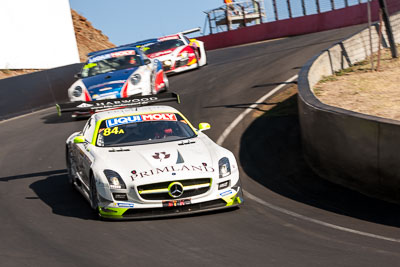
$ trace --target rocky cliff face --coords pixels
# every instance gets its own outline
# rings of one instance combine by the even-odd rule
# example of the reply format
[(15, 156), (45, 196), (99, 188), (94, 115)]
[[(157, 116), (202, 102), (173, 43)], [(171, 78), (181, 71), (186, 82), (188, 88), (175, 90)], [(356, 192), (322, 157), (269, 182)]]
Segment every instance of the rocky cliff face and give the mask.
[[(87, 58), (87, 53), (91, 52), (105, 49), (115, 47), (115, 45), (110, 42), (107, 36), (102, 33), (102, 31), (95, 28), (92, 25), (86, 18), (79, 14), (74, 10), (71, 9), (71, 13), (73, 22), (78, 49), (81, 62), (85, 62)], [(29, 73), (34, 72), (39, 70), (28, 69), (30, 70), (0, 70), (0, 79)]]
[(87, 53), (91, 52), (106, 49), (116, 46), (110, 42), (107, 36), (102, 33), (102, 31), (95, 28), (92, 25), (86, 18), (79, 14), (75, 10), (71, 10), (72, 17), (73, 21), (78, 48), (81, 62), (86, 61), (87, 57), (86, 58)]

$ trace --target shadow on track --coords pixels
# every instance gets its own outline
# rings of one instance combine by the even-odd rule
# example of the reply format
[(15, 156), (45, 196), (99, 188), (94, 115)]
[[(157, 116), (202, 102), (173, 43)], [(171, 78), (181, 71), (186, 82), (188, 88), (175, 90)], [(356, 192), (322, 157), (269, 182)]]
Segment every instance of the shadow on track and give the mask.
[(55, 124), (71, 122), (77, 121), (86, 120), (90, 117), (89, 116), (77, 118), (73, 118), (71, 117), (71, 113), (62, 113), (61, 116), (57, 116), (59, 115), (55, 112), (54, 113), (41, 117), (41, 118), (45, 124)]
[(91, 209), (89, 204), (78, 191), (73, 188), (68, 182), (67, 174), (65, 169), (64, 174), (55, 175), (51, 175), (44, 179), (35, 182), (30, 185), (30, 187), (37, 195), (37, 196), (51, 208), (53, 213), (59, 215), (78, 218), (88, 220), (96, 220), (97, 218), (95, 212)]
[[(8, 177), (0, 178), (0, 181), (7, 181), (13, 179), (31, 178), (31, 177), (47, 175), (48, 172), (50, 176), (44, 179), (35, 182), (30, 185), (30, 188), (35, 192), (38, 197), (27, 197), (27, 199), (38, 199), (38, 198), (48, 205), (52, 210), (53, 214), (70, 217), (80, 218), (86, 220), (100, 220), (96, 213), (92, 210), (89, 204), (79, 192), (68, 183), (67, 170), (57, 170), (57, 171), (28, 174), (12, 177)], [(204, 216), (229, 212), (237, 210), (237, 206), (232, 208), (214, 211), (207, 211), (200, 213), (188, 214), (184, 214), (176, 216), (169, 216), (157, 218), (137, 218), (129, 221), (150, 221), (172, 219), (176, 219), (190, 217)], [(106, 221), (115, 222), (115, 220), (103, 220)], [(125, 219), (120, 222), (126, 221)]]
[(262, 115), (251, 124), (241, 137), (240, 152), (240, 161), (243, 169), (249, 177), (271, 190), (279, 194), (297, 201), (322, 209), (363, 220), (391, 226), (400, 227), (400, 206), (368, 197), (330, 182), (319, 177), (308, 167), (303, 157), (301, 144), (300, 131), (297, 110), (297, 95), (294, 95)]

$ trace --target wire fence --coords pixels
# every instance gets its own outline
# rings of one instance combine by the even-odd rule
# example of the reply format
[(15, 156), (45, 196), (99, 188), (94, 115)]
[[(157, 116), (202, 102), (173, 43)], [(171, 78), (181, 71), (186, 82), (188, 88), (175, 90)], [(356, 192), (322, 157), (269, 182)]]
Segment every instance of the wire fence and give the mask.
[[(235, 0), (232, 5), (224, 5), (212, 10), (204, 11), (207, 17), (203, 29), (203, 34), (220, 32), (257, 24), (299, 17), (321, 13), (367, 3), (368, 0)], [(400, 6), (400, 0), (386, 0), (390, 11), (391, 7), (396, 7)], [(379, 0), (369, 0), (371, 2), (375, 2)], [(255, 8), (256, 6), (258, 9), (258, 14)]]
[(365, 0), (265, 0), (265, 6), (267, 18), (266, 17), (266, 22), (269, 22), (284, 19), (292, 18), (321, 13), (356, 5), (368, 2)]

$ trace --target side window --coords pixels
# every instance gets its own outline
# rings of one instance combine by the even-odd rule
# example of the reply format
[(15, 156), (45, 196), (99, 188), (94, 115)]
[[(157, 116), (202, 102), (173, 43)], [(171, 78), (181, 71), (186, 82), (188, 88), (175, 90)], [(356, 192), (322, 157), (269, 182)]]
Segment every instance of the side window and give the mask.
[(90, 118), (84, 128), (83, 133), (84, 136), (86, 140), (90, 143), (92, 142), (92, 140), (94, 132), (95, 127), (94, 126), (94, 119), (92, 118)]

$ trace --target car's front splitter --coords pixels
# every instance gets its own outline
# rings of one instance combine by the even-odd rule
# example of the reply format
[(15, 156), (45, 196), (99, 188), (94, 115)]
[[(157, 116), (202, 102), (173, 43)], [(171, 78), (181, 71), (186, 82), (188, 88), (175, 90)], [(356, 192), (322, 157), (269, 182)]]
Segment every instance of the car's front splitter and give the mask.
[(240, 191), (235, 194), (213, 200), (192, 204), (187, 205), (157, 208), (131, 208), (109, 207), (99, 208), (99, 215), (103, 218), (115, 220), (140, 219), (163, 217), (178, 216), (222, 209), (235, 207), (239, 205), (243, 202), (242, 192)]

